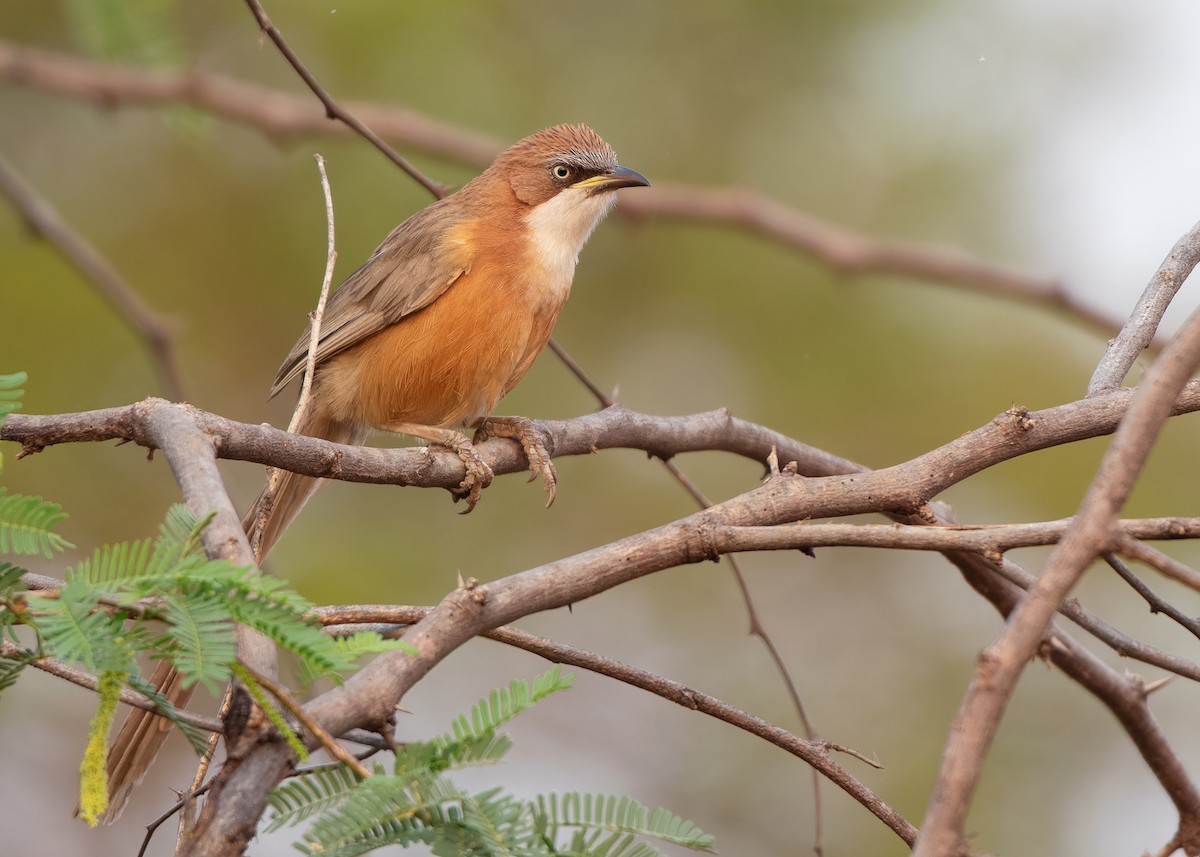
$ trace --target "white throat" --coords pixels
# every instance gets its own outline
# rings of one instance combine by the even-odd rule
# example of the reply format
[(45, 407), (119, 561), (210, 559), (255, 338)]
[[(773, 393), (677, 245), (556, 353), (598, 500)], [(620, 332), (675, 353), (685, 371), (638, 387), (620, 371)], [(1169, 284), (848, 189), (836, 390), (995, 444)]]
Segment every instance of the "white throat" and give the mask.
[(546, 273), (565, 293), (569, 289), (579, 254), (591, 233), (615, 202), (615, 196), (612, 192), (590, 193), (587, 189), (565, 188), (550, 199), (534, 207), (526, 216), (532, 246)]

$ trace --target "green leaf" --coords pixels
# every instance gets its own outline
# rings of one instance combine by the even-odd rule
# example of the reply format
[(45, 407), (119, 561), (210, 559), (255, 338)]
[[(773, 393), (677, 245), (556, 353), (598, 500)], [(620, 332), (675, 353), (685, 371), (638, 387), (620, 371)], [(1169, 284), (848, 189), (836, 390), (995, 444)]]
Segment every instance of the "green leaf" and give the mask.
[(165, 616), (170, 628), (170, 657), (177, 670), (182, 674), (184, 688), (200, 681), (213, 696), (220, 695), (230, 676), (230, 664), (236, 657), (235, 627), (221, 603), (217, 601), (171, 595), (165, 599)]
[(4, 418), (10, 413), (21, 408), (21, 400), (24, 394), (22, 386), (27, 380), (28, 376), (25, 372), (16, 372), (18, 373), (0, 375), (0, 424), (3, 424)]
[(24, 588), (21, 584), (21, 578), (29, 570), (25, 568), (6, 561), (0, 561), (0, 598), (10, 595)]
[(324, 765), (290, 779), (273, 790), (268, 798), (272, 811), (266, 830), (272, 832), (286, 826), (293, 826), (316, 815), (326, 813), (340, 806), (350, 790), (360, 782), (359, 777), (344, 764)]
[(134, 649), (129, 636), (125, 633), (123, 617), (97, 609), (100, 595), (80, 579), (67, 582), (56, 599), (32, 593), (27, 598), (27, 616), (38, 631), (46, 654), (65, 660), (80, 663), (92, 672), (110, 671), (128, 673), (133, 671)]
[(26, 666), (38, 659), (38, 653), (34, 651), (23, 651), (12, 656), (0, 656), (0, 692), (13, 685)]
[(153, 702), (160, 713), (178, 727), (198, 755), (203, 754), (207, 748), (210, 733), (182, 719), (178, 711), (171, 702), (148, 681), (136, 675), (130, 675), (127, 679), (127, 684), (133, 689), (144, 695)]
[(568, 689), (573, 685), (574, 677), (570, 675), (562, 676), (559, 666), (555, 665), (545, 673), (535, 678), (532, 683), (519, 680), (512, 681), (508, 687), (493, 690), (490, 695), (473, 706), (469, 714), (460, 716), (452, 722), (453, 735), (435, 739), (447, 742), (476, 738), (497, 728), (553, 693)]
[(74, 546), (50, 529), (68, 517), (59, 504), (47, 501), (37, 496), (14, 494), (7, 494), (5, 489), (0, 486), (0, 553), (14, 553), (26, 555), (42, 555), (51, 559), (55, 553)]
[(175, 504), (170, 507), (160, 528), (160, 543), (177, 546), (180, 556), (200, 556), (204, 553), (201, 541), (202, 534), (216, 516), (215, 510), (202, 518), (197, 517), (184, 504)]
[(628, 857), (626, 850), (632, 846), (632, 840), (626, 842), (623, 837), (630, 834), (657, 839), (694, 850), (712, 851), (713, 837), (704, 833), (692, 823), (662, 808), (651, 810), (629, 797), (595, 794), (568, 793), (561, 796), (551, 794), (536, 797), (535, 829), (542, 831), (552, 841), (556, 841), (561, 827), (574, 827), (620, 835), (603, 839), (575, 837), (569, 850), (564, 854), (612, 857), (617, 854)]
[[(404, 651), (416, 655), (416, 648), (402, 639), (387, 639), (377, 632), (371, 631), (361, 631), (348, 636), (332, 638), (340, 656), (351, 665), (364, 656), (397, 650)], [(322, 676), (309, 670), (307, 661), (301, 661), (300, 681), (306, 687)]]

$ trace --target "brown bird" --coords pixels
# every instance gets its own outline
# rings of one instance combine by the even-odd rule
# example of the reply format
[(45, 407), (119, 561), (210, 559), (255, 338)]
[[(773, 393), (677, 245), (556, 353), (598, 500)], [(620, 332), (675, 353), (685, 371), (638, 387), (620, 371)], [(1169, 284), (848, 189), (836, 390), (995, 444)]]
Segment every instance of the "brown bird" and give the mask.
[[(551, 461), (527, 419), (490, 417), (494, 406), (518, 383), (544, 347), (570, 291), (577, 258), (589, 235), (615, 202), (614, 189), (650, 184), (640, 173), (618, 165), (613, 149), (586, 125), (558, 125), (529, 136), (499, 155), (487, 170), (453, 194), (426, 207), (399, 225), (330, 298), (319, 332), (310, 405), (299, 426), (299, 433), (347, 444), (359, 444), (371, 428), (411, 435), (456, 451), (467, 470), (460, 491), (471, 508), (493, 476), (460, 429), (476, 426), (483, 435), (511, 437), (521, 441), (535, 476), (541, 472), (552, 502), (556, 478)], [(109, 759), (110, 808), (105, 820), (114, 820), (157, 752), (169, 723), (162, 718), (135, 710), (116, 738)], [(261, 494), (242, 522), (258, 557), (264, 557), (321, 482), (284, 471), (269, 502)], [(301, 335), (277, 373), (271, 397), (305, 371), (311, 335)], [(190, 696), (168, 665), (161, 665), (152, 680), (179, 706)]]
[[(560, 125), (525, 138), (500, 155), (486, 171), (452, 195), (425, 208), (396, 228), (376, 251), (331, 297), (321, 324), (311, 405), (297, 431), (341, 443), (359, 444), (371, 428), (414, 436), (455, 450), (465, 463), (466, 477), (460, 488), (471, 508), (493, 475), (458, 429), (473, 426), (492, 434), (517, 438), (525, 448), (534, 474), (542, 473), (552, 498), (555, 472), (527, 420), (513, 419), (482, 421), (523, 376), (547, 342), (570, 289), (578, 255), (592, 231), (614, 202), (613, 189), (649, 183), (641, 174), (618, 165), (613, 149), (586, 125)], [(261, 496), (246, 518), (247, 532), (265, 555), (316, 488), (316, 479), (284, 473), (269, 510), (263, 510)], [(307, 331), (297, 341), (276, 375), (272, 397), (304, 371), (310, 338)]]

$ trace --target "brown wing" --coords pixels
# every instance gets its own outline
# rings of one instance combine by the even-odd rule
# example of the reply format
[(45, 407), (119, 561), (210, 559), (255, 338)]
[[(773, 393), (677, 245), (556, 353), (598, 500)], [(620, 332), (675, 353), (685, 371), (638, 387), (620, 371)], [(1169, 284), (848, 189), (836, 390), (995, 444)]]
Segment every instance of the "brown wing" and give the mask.
[[(427, 207), (399, 225), (362, 266), (347, 278), (328, 300), (316, 352), (316, 363), (320, 363), (430, 304), (445, 292), (470, 267), (471, 259), (466, 243), (455, 233), (459, 225), (441, 200)], [(305, 369), (311, 333), (307, 327), (279, 369), (270, 393), (272, 398)]]

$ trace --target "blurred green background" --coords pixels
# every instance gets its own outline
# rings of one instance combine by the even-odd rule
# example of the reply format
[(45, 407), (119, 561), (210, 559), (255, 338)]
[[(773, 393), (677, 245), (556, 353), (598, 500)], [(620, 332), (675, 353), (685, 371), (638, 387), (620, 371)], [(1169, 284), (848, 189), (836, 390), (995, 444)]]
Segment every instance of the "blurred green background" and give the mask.
[[(1119, 318), (1198, 211), (1197, 117), (1181, 110), (1200, 66), (1191, 41), (1200, 13), (1187, 1), (1137, 8), (1117, 2), (661, 2), (657, 0), (332, 3), (297, 0), (267, 6), (277, 26), (336, 98), (401, 105), (509, 142), (554, 122), (587, 121), (652, 182), (750, 186), (797, 208), (865, 233), (933, 241), (1033, 273), (1064, 276), (1074, 294)], [(595, 378), (633, 409), (673, 415), (721, 407), (872, 467), (896, 463), (958, 436), (1015, 403), (1040, 408), (1081, 397), (1104, 339), (1046, 311), (891, 277), (838, 278), (800, 254), (728, 228), (611, 218), (590, 241), (555, 336)], [(312, 153), (327, 156), (337, 215), (340, 279), (428, 197), (365, 143), (345, 136), (281, 140), (185, 110), (105, 109), (0, 81), (0, 151), (113, 262), (149, 303), (175, 320), (191, 402), (234, 419), (287, 425), (292, 395), (264, 402), (271, 379), (315, 300), (325, 258), (325, 215)], [(779, 554), (743, 560), (765, 622), (792, 668), (819, 732), (881, 760), (881, 772), (847, 759), (848, 768), (919, 825), (945, 737), (980, 648), (995, 636), (999, 620), (939, 557), (827, 549), (815, 559)], [(502, 477), (465, 518), (443, 492), (336, 484), (320, 493), (272, 555), (272, 566), (316, 602), (435, 603), (461, 575), (490, 580), (680, 517), (693, 506), (660, 466), (637, 452), (560, 461), (558, 502), (547, 512), (541, 487)], [(723, 855), (808, 854), (813, 828), (809, 770), (793, 758), (729, 727), (587, 674), (574, 689), (516, 723), (511, 761), (472, 780), (518, 789), (611, 790), (670, 807), (712, 832)], [(993, 853), (1127, 854), (1156, 849), (1174, 832), (1174, 811), (1109, 713), (1055, 671), (1032, 665), (1006, 717), (969, 825), (978, 847)], [(662, 573), (521, 626), (665, 674), (786, 726), (798, 728), (779, 678), (754, 638), (727, 567), (707, 564)], [(0, 205), (0, 371), (28, 370), (27, 413), (69, 412), (129, 403), (160, 392), (143, 349), (92, 289)], [(128, 855), (192, 770), (182, 743), (160, 762), (117, 827), (93, 832), (68, 820), (92, 695), (39, 674), (0, 700), (0, 809), (7, 853)], [(73, 514), (63, 531), (81, 549), (150, 534), (177, 493), (166, 465), (135, 446), (63, 446), (17, 462), (7, 446), (4, 482), (11, 490), (49, 495)], [(304, 89), (238, 2), (194, 4), (109, 4), (160, 17), (145, 45), (124, 45), (119, 54), (227, 74), (302, 95)], [(948, 492), (963, 522), (1037, 520), (1071, 515), (1105, 446), (1101, 440), (1003, 465)], [(536, 658), (477, 641), (457, 654), (406, 697), (399, 735), (429, 735), (492, 687), (545, 668)], [(1129, 511), (1138, 515), (1196, 514), (1196, 437), (1188, 419), (1172, 424)], [(80, 26), (87, 4), (0, 2), (0, 37), (75, 55), (98, 50), (96, 33)], [(1080, 590), (1083, 601), (1135, 635), (1194, 658), (1196, 646), (1098, 569)], [(547, 353), (500, 411), (562, 419), (594, 409), (592, 397)], [(903, 854), (905, 846), (849, 798), (824, 786), (826, 855)], [(679, 459), (712, 498), (725, 498), (757, 485), (760, 466), (711, 453)], [(1196, 688), (1178, 681), (1153, 700), (1184, 761), (1197, 763)], [(262, 485), (261, 467), (225, 464), (235, 502), (246, 505)], [(474, 169), (416, 153), (417, 165), (442, 181), (461, 184)], [(252, 854), (290, 854), (286, 833), (259, 839)], [(1195, 595), (1153, 583), (1187, 612), (1199, 613)], [(148, 853), (170, 854), (174, 838), (164, 829)], [(1035, 571), (1045, 550), (1013, 554)]]

